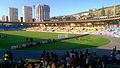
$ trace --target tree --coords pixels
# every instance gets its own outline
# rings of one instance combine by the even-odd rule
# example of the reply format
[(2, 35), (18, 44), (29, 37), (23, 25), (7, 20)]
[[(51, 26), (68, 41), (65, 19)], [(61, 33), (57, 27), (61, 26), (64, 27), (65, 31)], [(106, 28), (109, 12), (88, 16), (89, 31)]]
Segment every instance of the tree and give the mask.
[(106, 15), (109, 16), (110, 16), (111, 13), (110, 10), (107, 10), (107, 11)]
[(64, 19), (62, 20), (66, 20), (66, 21), (70, 20), (70, 16), (66, 16), (62, 18)]
[(119, 9), (116, 13), (116, 15), (120, 15), (120, 11)]
[(90, 11), (89, 16), (90, 18), (94, 18), (95, 16), (95, 14), (91, 12)]
[(62, 16), (57, 17), (58, 20), (61, 21), (62, 21)]
[(76, 20), (76, 18), (72, 16), (71, 15), (70, 20)]
[(51, 19), (57, 19), (57, 17), (51, 17)]
[(105, 9), (104, 6), (101, 10), (101, 16), (105, 16)]

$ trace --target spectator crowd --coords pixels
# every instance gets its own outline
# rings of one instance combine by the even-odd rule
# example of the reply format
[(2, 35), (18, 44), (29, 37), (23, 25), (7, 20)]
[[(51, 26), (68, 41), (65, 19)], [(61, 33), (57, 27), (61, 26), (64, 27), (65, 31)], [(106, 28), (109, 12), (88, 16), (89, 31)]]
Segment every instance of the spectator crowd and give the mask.
[(120, 38), (120, 25), (118, 25), (110, 27), (103, 31), (99, 33), (100, 35), (107, 36)]
[(44, 50), (43, 53), (42, 53), (40, 58), (39, 61), (35, 62), (30, 62), (26, 59), (28, 58), (21, 58), (21, 56), (18, 62), (13, 62), (13, 57), (12, 59), (13, 55), (11, 51), (10, 53), (10, 51), (5, 53), (3, 59), (4, 57), (4, 61), (1, 63), (1, 67), (4, 68), (106, 68), (107, 64), (114, 65), (120, 65), (120, 51), (117, 51), (116, 48), (117, 47), (113, 48), (113, 50), (112, 50), (110, 55), (100, 55), (98, 56), (96, 52), (97, 51), (95, 51), (91, 53), (89, 50), (89, 49), (84, 50), (86, 51), (79, 50), (81, 51), (75, 50), (67, 51), (60, 56), (60, 55), (54, 52), (48, 52)]
[(32, 27), (26, 28), (26, 31), (30, 31), (41, 32), (53, 32), (64, 33), (68, 33), (81, 34), (97, 34), (102, 31), (106, 29), (105, 28), (104, 26), (92, 27), (86, 27), (72, 26), (74, 27), (66, 26), (35, 26), (37, 27)]

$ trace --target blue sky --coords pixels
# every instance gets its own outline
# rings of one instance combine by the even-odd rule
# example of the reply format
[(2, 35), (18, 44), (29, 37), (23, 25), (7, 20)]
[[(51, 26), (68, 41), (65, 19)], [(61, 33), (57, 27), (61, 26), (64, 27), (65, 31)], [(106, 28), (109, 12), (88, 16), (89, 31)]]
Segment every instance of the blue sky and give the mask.
[[(105, 7), (114, 5), (114, 0), (2, 0), (0, 3), (0, 20), (3, 14), (4, 15), (8, 15), (8, 7), (13, 7), (18, 8), (19, 17), (23, 16), (22, 15), (22, 6), (26, 5), (27, 6), (32, 6), (38, 4), (46, 4), (50, 6), (50, 11), (51, 9), (50, 15), (51, 17), (54, 16), (67, 15), (76, 13), (89, 10), (89, 9), (96, 8), (100, 8), (104, 6), (105, 6)], [(117, 5), (120, 4), (120, 0), (116, 0), (116, 3)]]

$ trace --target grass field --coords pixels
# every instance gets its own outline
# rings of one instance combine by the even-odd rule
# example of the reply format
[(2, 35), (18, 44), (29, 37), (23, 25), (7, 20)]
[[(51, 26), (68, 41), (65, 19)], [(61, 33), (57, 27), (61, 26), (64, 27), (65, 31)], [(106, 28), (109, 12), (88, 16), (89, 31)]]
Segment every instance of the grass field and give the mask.
[[(76, 49), (87, 48), (92, 47), (96, 47), (108, 44), (108, 43), (111, 41), (103, 37), (92, 35), (88, 35), (86, 36), (80, 37), (79, 40), (75, 39), (71, 39), (57, 42), (47, 44), (43, 44), (42, 46), (37, 45), (39, 46), (35, 46), (27, 48), (22, 48), (22, 50), (61, 50)], [(45, 40), (49, 39), (58, 38), (58, 35), (60, 35), (59, 33), (55, 33), (39, 32), (35, 32), (19, 31), (7, 31), (3, 32), (0, 32), (0, 35), (6, 35), (9, 37), (5, 39), (0, 38), (0, 49), (10, 49), (11, 46), (24, 43), (25, 43), (29, 42), (27, 41), (26, 40), (27, 37), (35, 39), (33, 40), (36, 41)], [(73, 34), (69, 34), (69, 36), (74, 36)]]

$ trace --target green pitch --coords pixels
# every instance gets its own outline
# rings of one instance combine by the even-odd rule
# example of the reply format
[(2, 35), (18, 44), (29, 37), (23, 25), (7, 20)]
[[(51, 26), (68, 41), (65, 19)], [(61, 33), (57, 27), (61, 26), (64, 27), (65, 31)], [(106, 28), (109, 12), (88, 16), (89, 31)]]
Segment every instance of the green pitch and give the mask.
[[(88, 48), (92, 47), (96, 47), (108, 44), (108, 43), (111, 41), (103, 37), (92, 35), (88, 35), (86, 36), (80, 37), (78, 41), (78, 39), (72, 39), (56, 42), (52, 43), (44, 44), (42, 46), (40, 45), (27, 48), (23, 48), (20, 50), (62, 50), (75, 49)], [(58, 38), (58, 35), (63, 35), (59, 33), (55, 33), (41, 32), (36, 32), (20, 31), (6, 31), (4, 32), (0, 32), (0, 36), (6, 36), (7, 34), (7, 38), (0, 38), (0, 49), (10, 49), (11, 46), (19, 44), (27, 43), (30, 41), (26, 41), (26, 38), (31, 38), (35, 39), (32, 41), (38, 41), (42, 40), (53, 39)], [(76, 35), (70, 34), (67, 36), (74, 36)]]

